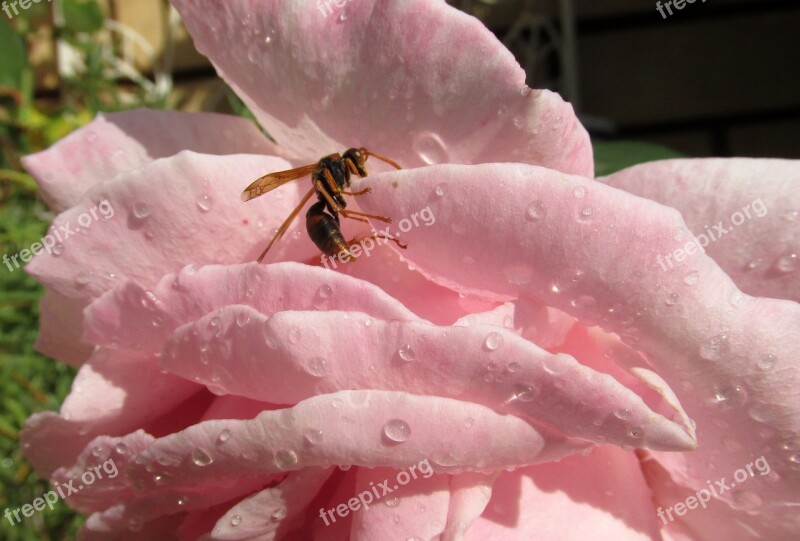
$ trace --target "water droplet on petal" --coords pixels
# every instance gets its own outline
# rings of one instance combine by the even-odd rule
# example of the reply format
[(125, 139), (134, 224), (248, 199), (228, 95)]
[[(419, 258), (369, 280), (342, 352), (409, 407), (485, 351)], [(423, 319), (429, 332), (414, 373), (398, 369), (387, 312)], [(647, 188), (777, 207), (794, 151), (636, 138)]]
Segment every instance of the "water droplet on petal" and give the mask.
[(514, 361), (507, 363), (507, 370), (512, 373), (518, 372), (521, 368), (521, 363)]
[(133, 207), (133, 213), (134, 217), (140, 220), (143, 220), (150, 216), (151, 212), (150, 208), (146, 203), (142, 202), (137, 202)]
[(231, 526), (235, 527), (242, 523), (242, 519), (241, 515), (236, 514), (232, 517), (230, 522)]
[(270, 516), (272, 521), (277, 522), (282, 520), (286, 517), (287, 513), (286, 507), (282, 506), (277, 508), (272, 512)]
[(179, 505), (177, 506), (185, 506), (188, 502), (188, 498), (184, 497), (179, 497), (176, 503)]
[(203, 449), (197, 448), (192, 453), (192, 461), (195, 465), (203, 467), (204, 466), (210, 465), (213, 461), (212, 457)]
[(416, 353), (410, 344), (406, 344), (399, 348), (398, 354), (400, 358), (404, 361), (408, 362), (415, 361), (417, 357), (416, 358)]
[(196, 203), (198, 208), (203, 212), (207, 212), (211, 210), (213, 203), (210, 197), (206, 194), (202, 194), (197, 197)]
[(615, 417), (616, 417), (622, 420), (627, 419), (631, 412), (629, 409), (625, 408), (618, 410), (614, 412)]
[(437, 134), (430, 132), (422, 132), (415, 137), (412, 144), (413, 148), (420, 158), (425, 164), (429, 164), (445, 163), (449, 161), (448, 153), (445, 144)]
[(537, 389), (530, 385), (523, 383), (519, 383), (514, 388), (514, 399), (518, 400), (521, 402), (531, 402), (535, 398), (538, 393)]
[(57, 257), (63, 254), (64, 250), (64, 248), (63, 244), (59, 243), (52, 248), (52, 255), (56, 257)]
[(503, 336), (499, 333), (493, 332), (486, 336), (484, 343), (484, 347), (489, 351), (495, 351), (501, 347), (503, 343)]
[(304, 434), (304, 438), (309, 444), (314, 445), (319, 444), (322, 440), (323, 434), (322, 430), (316, 429), (307, 429)]
[(698, 271), (690, 271), (690, 273), (689, 271), (684, 279), (684, 283), (687, 285), (692, 286), (698, 283), (699, 274)]
[(244, 327), (249, 323), (250, 319), (250, 315), (246, 313), (242, 312), (237, 315), (236, 322), (237, 326), (242, 327)]
[(219, 443), (224, 443), (228, 441), (230, 439), (231, 435), (231, 431), (229, 429), (225, 429), (220, 432), (220, 433), (217, 440)]
[(319, 296), (324, 299), (328, 298), (332, 295), (333, 291), (331, 286), (326, 284), (324, 284), (319, 288), (318, 292)]
[(321, 357), (316, 357), (309, 359), (307, 364), (308, 372), (312, 375), (316, 377), (327, 377), (329, 374), (329, 368), (327, 360)]
[(547, 212), (546, 206), (544, 202), (540, 200), (536, 200), (529, 206), (526, 212), (527, 218), (532, 221), (537, 221), (542, 219), (546, 216)]
[(385, 505), (390, 508), (394, 508), (398, 506), (400, 502), (400, 501), (399, 497), (391, 496), (383, 500)]
[(767, 371), (772, 369), (776, 366), (777, 358), (774, 354), (766, 354), (758, 361), (757, 365), (760, 370)]
[(796, 253), (792, 253), (784, 256), (779, 259), (776, 263), (775, 267), (778, 272), (785, 273), (789, 273), (795, 270), (797, 263), (797, 259), (798, 257)]
[(446, 185), (444, 184), (440, 184), (435, 187), (435, 194), (439, 197), (443, 197), (446, 193)]
[(573, 194), (576, 199), (581, 199), (585, 197), (586, 193), (586, 188), (582, 186), (578, 186), (573, 190)]
[(121, 442), (117, 444), (116, 443), (115, 450), (118, 454), (123, 455), (127, 454), (128, 450), (128, 448), (126, 444), (122, 442)]
[(725, 352), (727, 345), (728, 338), (727, 334), (722, 333), (713, 336), (701, 345), (699, 353), (701, 358), (708, 360), (718, 360)]
[(276, 453), (275, 458), (275, 462), (277, 467), (282, 470), (287, 470), (292, 468), (298, 464), (298, 459), (297, 455), (294, 451), (290, 450), (281, 450)]
[(400, 443), (407, 441), (410, 438), (411, 430), (407, 422), (399, 419), (393, 419), (386, 423), (383, 430), (385, 435), (389, 440)]
[(676, 293), (672, 293), (665, 299), (665, 304), (669, 306), (673, 306), (677, 304), (678, 303), (680, 299), (680, 295)]

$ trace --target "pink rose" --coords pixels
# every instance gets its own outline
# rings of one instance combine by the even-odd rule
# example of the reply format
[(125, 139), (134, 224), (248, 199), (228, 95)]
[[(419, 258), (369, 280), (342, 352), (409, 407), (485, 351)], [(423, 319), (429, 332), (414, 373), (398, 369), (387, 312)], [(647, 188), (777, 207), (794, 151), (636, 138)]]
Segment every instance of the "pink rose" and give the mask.
[[(337, 17), (291, 0), (174, 1), (200, 49), (280, 144), (274, 145), (245, 120), (217, 115), (140, 111), (106, 115), (25, 162), (54, 211), (54, 244), (26, 267), (46, 288), (38, 349), (81, 370), (61, 411), (33, 415), (22, 436), (26, 454), (39, 472), (66, 490), (69, 504), (89, 516), (80, 539), (629, 540), (794, 539), (800, 525), (800, 403), (797, 396), (800, 274), (796, 269), (799, 165), (779, 160), (678, 160), (643, 165), (594, 181), (590, 139), (567, 104), (551, 92), (530, 90), (510, 53), (478, 21), (437, 1), (348, 1)], [(308, 180), (290, 183), (245, 205), (240, 190), (265, 173), (314, 162), (327, 153), (364, 145), (401, 163), (402, 172), (370, 159), (370, 176), (353, 184), (372, 193), (349, 199), (349, 208), (391, 217), (408, 249), (379, 245), (355, 262), (326, 269), (299, 219), (260, 266), (252, 261), (309, 187)], [(342, 219), (344, 234), (368, 236), (367, 225)]]

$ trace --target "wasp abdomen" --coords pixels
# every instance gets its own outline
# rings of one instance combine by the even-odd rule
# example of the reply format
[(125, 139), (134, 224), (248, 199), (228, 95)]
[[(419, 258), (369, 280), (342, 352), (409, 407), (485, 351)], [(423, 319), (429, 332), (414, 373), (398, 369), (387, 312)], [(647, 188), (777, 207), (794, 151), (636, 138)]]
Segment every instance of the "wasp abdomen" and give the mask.
[(320, 201), (309, 208), (306, 215), (306, 225), (309, 236), (317, 247), (325, 254), (329, 256), (335, 256), (343, 251), (347, 254), (346, 261), (352, 258), (346, 241), (341, 232), (340, 226), (338, 218), (331, 215), (324, 211), (326, 207), (324, 202)]

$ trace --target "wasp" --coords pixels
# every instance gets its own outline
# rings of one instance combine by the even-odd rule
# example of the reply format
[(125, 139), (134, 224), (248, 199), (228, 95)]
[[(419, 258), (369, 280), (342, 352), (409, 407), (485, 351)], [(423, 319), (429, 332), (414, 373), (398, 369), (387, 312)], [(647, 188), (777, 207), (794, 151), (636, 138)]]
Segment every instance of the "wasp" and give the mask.
[[(248, 201), (264, 194), (286, 183), (311, 175), (312, 186), (292, 212), (286, 219), (258, 258), (258, 262), (262, 261), (274, 244), (280, 239), (311, 197), (316, 193), (318, 201), (310, 207), (306, 214), (306, 227), (309, 237), (324, 254), (332, 257), (338, 254), (345, 262), (355, 258), (349, 250), (349, 245), (357, 241), (356, 237), (348, 245), (341, 231), (339, 216), (369, 224), (369, 218), (391, 224), (391, 218), (346, 209), (346, 202), (343, 196), (359, 196), (371, 192), (369, 187), (359, 191), (349, 191), (352, 175), (362, 178), (367, 176), (366, 161), (372, 156), (398, 169), (402, 169), (397, 163), (390, 159), (374, 153), (363, 148), (349, 148), (342, 154), (336, 153), (323, 157), (316, 163), (284, 171), (270, 173), (257, 179), (244, 189), (241, 197), (243, 201)], [(375, 233), (370, 238), (391, 240), (404, 250), (407, 246), (394, 237), (383, 233)]]

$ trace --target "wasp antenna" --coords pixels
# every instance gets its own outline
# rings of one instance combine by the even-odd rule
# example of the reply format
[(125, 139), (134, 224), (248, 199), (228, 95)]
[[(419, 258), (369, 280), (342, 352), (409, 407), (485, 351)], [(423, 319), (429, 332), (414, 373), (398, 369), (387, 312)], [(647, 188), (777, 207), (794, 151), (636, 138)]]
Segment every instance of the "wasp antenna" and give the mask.
[(365, 148), (358, 149), (366, 155), (364, 156), (373, 156), (380, 160), (385, 162), (399, 170), (403, 168), (394, 161), (388, 158), (375, 153), (370, 151)]

